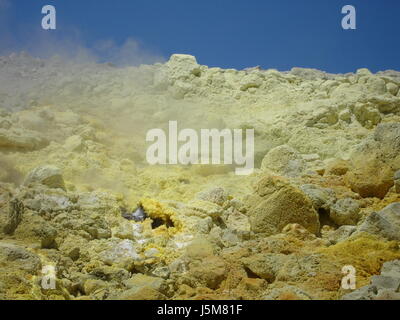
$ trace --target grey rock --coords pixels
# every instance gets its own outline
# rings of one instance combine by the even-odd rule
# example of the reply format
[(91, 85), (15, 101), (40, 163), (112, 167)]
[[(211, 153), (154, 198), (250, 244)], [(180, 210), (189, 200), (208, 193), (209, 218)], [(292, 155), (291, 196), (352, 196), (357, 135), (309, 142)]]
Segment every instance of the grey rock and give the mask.
[(300, 188), (311, 200), (315, 209), (318, 210), (323, 209), (328, 211), (333, 204), (335, 200), (335, 194), (333, 190), (326, 188), (322, 188), (316, 185), (310, 184), (305, 184), (300, 187)]
[(148, 276), (143, 274), (135, 274), (129, 279), (125, 281), (124, 280), (124, 285), (129, 289), (133, 289), (138, 291), (144, 287), (149, 287), (160, 292), (165, 293), (167, 288), (166, 289), (166, 284), (165, 280), (161, 278)]
[(329, 234), (327, 238), (332, 244), (334, 244), (338, 243), (347, 239), (356, 231), (356, 227), (354, 226), (341, 226), (336, 230)]
[(397, 193), (400, 193), (400, 170), (398, 170), (394, 175), (394, 179), (395, 189)]
[(201, 192), (196, 195), (196, 198), (200, 200), (207, 201), (214, 203), (218, 205), (223, 205), (228, 199), (228, 197), (224, 189), (220, 187), (215, 187), (217, 188), (212, 188), (212, 189)]
[(391, 289), (396, 291), (399, 287), (400, 289), (400, 278), (391, 277), (389, 276), (384, 276), (380, 275), (378, 276), (373, 276), (371, 279), (371, 283), (374, 287), (375, 286), (380, 289), (382, 288), (385, 289)]
[(275, 288), (269, 291), (263, 298), (263, 300), (275, 300), (279, 299), (280, 296), (285, 293), (291, 293), (297, 297), (302, 300), (312, 300), (314, 299), (311, 295), (299, 288), (292, 285), (285, 285), (284, 287), (280, 288)]
[(282, 145), (272, 149), (267, 153), (262, 161), (261, 170), (265, 171), (267, 170), (272, 172), (275, 174), (291, 177), (298, 177), (305, 171), (306, 167), (306, 163), (299, 152), (291, 147), (287, 145)]
[(4, 233), (7, 234), (13, 234), (16, 229), (21, 222), (24, 211), (24, 206), (22, 202), (18, 199), (14, 198), (16, 199), (11, 200), (9, 204), (9, 214), (8, 221), (4, 228)]
[(400, 240), (400, 203), (393, 203), (380, 211), (371, 213), (359, 227), (353, 235), (356, 235), (363, 232), (380, 236), (385, 238), (389, 240)]
[(400, 151), (400, 123), (385, 123), (383, 124), (379, 124), (376, 129), (374, 135), (374, 139), (379, 142), (384, 146), (388, 147), (394, 151)]
[(342, 298), (342, 300), (372, 300), (374, 296), (378, 293), (377, 289), (375, 286), (369, 285), (370, 286), (365, 286), (355, 291), (345, 295)]
[(38, 256), (22, 247), (9, 243), (0, 243), (0, 264), (4, 263), (8, 265), (9, 263), (13, 264), (17, 268), (31, 273), (35, 273), (39, 270), (41, 266), (41, 262)]
[(400, 280), (400, 260), (393, 260), (395, 261), (385, 262), (381, 270), (381, 275), (386, 276), (397, 278), (399, 278)]
[(58, 188), (66, 190), (65, 184), (60, 169), (54, 166), (48, 165), (44, 165), (46, 166), (41, 166), (36, 168), (30, 172), (24, 182), (24, 185), (29, 186), (29, 185), (38, 183), (46, 186), (50, 188)]
[(392, 289), (381, 289), (383, 290), (379, 290), (378, 293), (374, 299), (375, 300), (400, 300), (400, 294), (399, 292)]
[(129, 220), (133, 220), (136, 222), (141, 222), (145, 220), (148, 216), (144, 210), (140, 205), (134, 212), (126, 212), (122, 213), (122, 215), (125, 219)]
[(330, 217), (336, 224), (340, 226), (347, 225), (354, 225), (358, 222), (360, 209), (358, 203), (354, 200), (350, 198), (345, 198), (337, 201), (331, 208), (330, 213)]
[(142, 207), (140, 207), (134, 212), (133, 212), (132, 216), (134, 221), (138, 222), (140, 221), (144, 221), (146, 219), (147, 215)]

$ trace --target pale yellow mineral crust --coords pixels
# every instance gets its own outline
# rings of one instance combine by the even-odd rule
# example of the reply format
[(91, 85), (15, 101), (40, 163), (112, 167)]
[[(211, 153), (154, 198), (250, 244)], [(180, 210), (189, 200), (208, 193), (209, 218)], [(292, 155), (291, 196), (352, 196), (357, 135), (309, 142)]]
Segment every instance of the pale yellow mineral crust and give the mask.
[[(365, 69), (345, 75), (330, 74), (315, 70), (296, 68), (288, 72), (255, 68), (240, 70), (212, 68), (199, 64), (194, 56), (175, 54), (167, 63), (136, 67), (114, 68), (107, 65), (42, 62), (43, 81), (32, 92), (26, 92), (20, 68), (33, 62), (25, 56), (4, 57), (1, 67), (15, 74), (16, 95), (13, 100), (0, 100), (0, 299), (277, 299), (292, 300), (396, 297), (396, 292), (381, 285), (382, 277), (388, 277), (391, 284), (398, 281), (400, 195), (400, 76), (395, 70), (373, 74)], [(255, 171), (247, 176), (237, 176), (232, 164), (149, 165), (146, 160), (146, 133), (153, 128), (168, 130), (168, 121), (177, 121), (180, 129), (255, 129)], [(357, 272), (357, 290), (351, 292), (342, 287), (344, 266), (353, 266)], [(145, 217), (136, 221), (131, 215), (140, 207)], [(376, 294), (369, 295), (363, 291), (371, 285), (376, 286)], [(0, 88), (0, 99), (9, 95)]]

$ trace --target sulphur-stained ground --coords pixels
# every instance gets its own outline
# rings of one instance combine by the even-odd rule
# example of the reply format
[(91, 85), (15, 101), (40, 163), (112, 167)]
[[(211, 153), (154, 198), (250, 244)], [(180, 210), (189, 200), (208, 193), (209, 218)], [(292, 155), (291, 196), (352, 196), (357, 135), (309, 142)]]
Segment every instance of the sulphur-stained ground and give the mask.
[[(68, 299), (72, 300), (143, 299), (257, 299), (265, 300), (354, 299), (400, 299), (400, 73), (391, 70), (373, 74), (364, 68), (353, 73), (336, 75), (315, 70), (295, 68), (288, 72), (250, 68), (242, 71), (202, 66), (190, 55), (174, 55), (164, 64), (119, 68), (109, 64), (69, 62), (58, 58), (40, 60), (22, 53), (0, 58), (0, 299)], [(176, 121), (179, 129), (255, 129), (255, 171), (248, 176), (235, 175), (235, 165), (149, 165), (146, 156), (148, 130), (158, 128), (168, 131), (169, 121)]]

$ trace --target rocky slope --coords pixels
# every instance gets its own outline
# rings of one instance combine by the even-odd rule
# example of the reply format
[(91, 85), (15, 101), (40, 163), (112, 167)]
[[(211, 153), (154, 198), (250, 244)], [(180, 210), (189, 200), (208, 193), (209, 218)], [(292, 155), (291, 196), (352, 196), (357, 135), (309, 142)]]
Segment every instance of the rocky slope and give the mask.
[[(315, 70), (295, 68), (289, 72), (252, 68), (240, 71), (206, 67), (198, 64), (194, 56), (173, 55), (167, 63), (148, 66), (117, 68), (109, 64), (77, 64), (56, 59), (41, 60), (20, 54), (0, 58), (0, 299), (343, 299), (399, 299), (398, 270), (400, 227), (400, 72), (388, 71), (373, 74), (364, 68), (352, 74), (334, 75)], [(237, 176), (230, 165), (148, 166), (146, 160), (146, 132), (153, 128), (167, 128), (169, 120), (177, 120), (180, 128), (255, 128), (256, 170), (251, 176)], [(343, 266), (353, 266), (357, 272), (357, 292), (341, 288)], [(55, 288), (42, 286), (49, 267), (54, 267)]]

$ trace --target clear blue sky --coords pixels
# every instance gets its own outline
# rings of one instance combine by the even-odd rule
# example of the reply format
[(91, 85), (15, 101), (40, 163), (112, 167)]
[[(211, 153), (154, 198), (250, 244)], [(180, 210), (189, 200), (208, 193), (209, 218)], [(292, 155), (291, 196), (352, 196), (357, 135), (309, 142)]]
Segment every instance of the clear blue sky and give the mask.
[[(147, 50), (157, 53), (167, 58), (173, 53), (186, 53), (195, 55), (201, 64), (239, 69), (259, 65), (264, 68), (274, 68), (285, 71), (295, 66), (316, 68), (331, 72), (350, 72), (362, 67), (366, 67), (374, 71), (389, 69), (400, 70), (400, 0), (204, 0), (12, 0), (0, 0), (0, 4), (9, 1), (8, 9), (0, 5), (0, 38), (2, 42), (2, 49), (26, 49), (25, 44), (39, 33), (51, 33), (52, 39), (78, 39), (84, 46), (91, 48), (100, 40), (112, 39), (119, 46), (128, 38), (133, 38), (140, 42)], [(40, 30), (42, 16), (41, 7), (46, 4), (56, 5), (57, 13), (57, 31)], [(341, 8), (347, 4), (355, 5), (357, 12), (357, 30), (344, 31), (341, 27)]]

